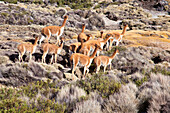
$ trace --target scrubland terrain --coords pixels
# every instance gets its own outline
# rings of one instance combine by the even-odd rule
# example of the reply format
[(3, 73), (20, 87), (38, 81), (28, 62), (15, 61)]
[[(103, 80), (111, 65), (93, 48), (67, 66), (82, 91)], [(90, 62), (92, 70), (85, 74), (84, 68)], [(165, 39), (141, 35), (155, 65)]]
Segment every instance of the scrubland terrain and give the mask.
[[(35, 1), (27, 0), (28, 1), (20, 0), (1, 0), (5, 2), (0, 2), (0, 112), (54, 112), (91, 113), (118, 113), (147, 113), (170, 112), (170, 26), (170, 15), (169, 0), (158, 0), (157, 2), (153, 0), (136, 0), (110, 0), (106, 1), (94, 0), (88, 0), (84, 3), (80, 5), (81, 1), (79, 0), (72, 1), (56, 0), (33, 0)], [(122, 41), (118, 46), (119, 54), (112, 60), (112, 68), (110, 71), (108, 66), (106, 73), (103, 73), (103, 67), (97, 75), (95, 72), (96, 67), (92, 62), (89, 74), (83, 80), (82, 78), (83, 68), (77, 68), (74, 76), (75, 80), (73, 81), (71, 77), (71, 67), (69, 61), (71, 54), (69, 51), (69, 45), (72, 43), (77, 41), (77, 36), (81, 31), (81, 27), (84, 22), (86, 25), (85, 33), (93, 35), (93, 38), (100, 38), (100, 30), (104, 31), (104, 36), (108, 33), (112, 31), (121, 33), (123, 28), (123, 24), (128, 24), (128, 28)], [(17, 45), (23, 42), (30, 43), (34, 42), (33, 34), (39, 35), (42, 28), (49, 25), (61, 25), (63, 20), (63, 15), (68, 15), (68, 19), (62, 36), (65, 38), (65, 43), (60, 55), (58, 55), (57, 63), (49, 64), (51, 57), (50, 53), (46, 56), (47, 63), (41, 63), (42, 51), (41, 47), (37, 46), (36, 52), (33, 55), (32, 61), (28, 62), (29, 58), (29, 54), (24, 55), (24, 62), (20, 62), (19, 63)], [(104, 50), (100, 52), (100, 55), (110, 56), (114, 51), (116, 47), (114, 45), (111, 50), (108, 51)], [(56, 38), (51, 36), (50, 43), (56, 43)]]

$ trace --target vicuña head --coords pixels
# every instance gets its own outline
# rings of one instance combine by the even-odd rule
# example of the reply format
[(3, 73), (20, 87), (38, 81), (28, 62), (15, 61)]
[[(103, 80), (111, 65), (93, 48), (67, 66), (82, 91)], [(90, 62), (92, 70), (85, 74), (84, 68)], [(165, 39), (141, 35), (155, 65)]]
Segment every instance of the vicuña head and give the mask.
[(68, 18), (67, 14), (65, 17), (64, 15), (64, 20), (61, 26), (50, 26), (44, 27), (41, 31), (41, 39), (39, 41), (39, 45), (41, 45), (41, 43), (45, 38), (47, 42), (48, 42), (48, 41), (52, 34), (53, 35), (57, 37), (57, 44), (59, 40), (61, 35), (63, 34), (65, 25), (66, 25), (66, 22)]
[(23, 56), (26, 52), (30, 52), (29, 58), (29, 62), (32, 58), (32, 54), (35, 52), (38, 40), (38, 35), (33, 34), (35, 35), (32, 36), (36, 39), (35, 40), (34, 44), (26, 43), (22, 43), (17, 46), (17, 48), (19, 52), (19, 58), (18, 56), (19, 61), (22, 61), (23, 63)]
[(111, 67), (112, 63), (111, 63), (114, 57), (118, 54), (119, 54), (119, 50), (117, 48), (114, 53), (110, 56), (98, 56), (94, 59), (94, 63), (96, 66), (97, 67), (96, 72), (97, 74), (99, 71), (101, 66), (104, 66), (104, 74), (106, 69), (106, 68), (109, 64), (110, 65), (110, 69), (111, 71)]
[(94, 58), (97, 52), (97, 51), (100, 47), (97, 45), (94, 46), (96, 47), (94, 52), (93, 53), (90, 57), (86, 55), (78, 53), (75, 53), (71, 55), (70, 60), (70, 64), (72, 64), (72, 79), (75, 79), (73, 78), (74, 72), (77, 66), (83, 66), (84, 67), (84, 71), (83, 76), (84, 78), (85, 76), (89, 71), (89, 69), (88, 69), (90, 66), (92, 62), (92, 61)]

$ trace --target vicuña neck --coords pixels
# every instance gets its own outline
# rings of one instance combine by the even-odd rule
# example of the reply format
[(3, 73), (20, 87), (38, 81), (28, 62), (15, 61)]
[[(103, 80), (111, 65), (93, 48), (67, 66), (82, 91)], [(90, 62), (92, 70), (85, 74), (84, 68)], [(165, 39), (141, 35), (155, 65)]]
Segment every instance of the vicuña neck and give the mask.
[(82, 28), (82, 33), (83, 33), (85, 29), (85, 25), (83, 25)]
[(83, 42), (84, 43), (83, 39), (82, 38), (81, 41), (81, 50), (84, 46)]
[(124, 28), (121, 34), (122, 35), (124, 35), (126, 31), (127, 26), (124, 26)]
[(61, 27), (64, 27), (66, 23), (67, 19), (68, 18), (65, 18)]
[(63, 43), (65, 42), (61, 41), (61, 43), (59, 47), (62, 48), (63, 47)]
[(115, 56), (117, 52), (115, 51), (109, 58), (113, 59)]
[(93, 53), (89, 58), (92, 59), (94, 58), (97, 52), (97, 49), (99, 48), (96, 47)]
[(90, 39), (91, 36), (88, 36), (86, 42)]
[(38, 41), (38, 38), (36, 38), (34, 44), (32, 45), (36, 46)]
[(103, 31), (101, 31), (101, 37), (103, 40)]
[(110, 36), (109, 36), (104, 40), (100, 42), (106, 43), (110, 38)]

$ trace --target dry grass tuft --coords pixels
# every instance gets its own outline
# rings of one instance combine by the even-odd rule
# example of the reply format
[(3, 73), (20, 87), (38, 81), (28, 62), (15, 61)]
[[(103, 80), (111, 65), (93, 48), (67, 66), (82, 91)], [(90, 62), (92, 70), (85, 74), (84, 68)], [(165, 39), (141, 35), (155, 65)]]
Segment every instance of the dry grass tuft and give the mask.
[(102, 113), (101, 108), (101, 107), (100, 103), (96, 100), (91, 98), (92, 99), (87, 100), (83, 102), (78, 103), (77, 102), (76, 107), (73, 111), (73, 113)]
[(66, 102), (64, 103), (69, 104), (70, 104), (74, 101), (78, 100), (80, 97), (85, 96), (86, 96), (86, 92), (82, 89), (76, 86), (72, 85), (71, 86), (67, 86), (63, 87), (59, 93), (58, 93), (56, 98), (57, 102), (62, 103)]
[(138, 111), (137, 108), (138, 99), (136, 99), (136, 93), (138, 90), (135, 84), (131, 83), (127, 83), (129, 84), (122, 86), (119, 92), (120, 93), (117, 93), (113, 95), (110, 96), (106, 103), (105, 103), (103, 112), (107, 113), (114, 112), (124, 112), (128, 113), (126, 112), (136, 113)]
[[(139, 100), (139, 106), (138, 104), (140, 112), (143, 112), (142, 109), (145, 109), (146, 112), (149, 107), (150, 111), (152, 111), (157, 105), (158, 109), (160, 109), (160, 105), (165, 102), (163, 97), (167, 96), (166, 98), (168, 97), (169, 99), (170, 93), (170, 78), (169, 76), (165, 76), (161, 74), (157, 74), (151, 73), (150, 78), (151, 79), (147, 82), (143, 83), (139, 89), (139, 92), (137, 93), (138, 97), (137, 97)], [(158, 98), (158, 101), (160, 96), (160, 103), (158, 102), (156, 102)], [(168, 99), (167, 101), (169, 101)]]
[(156, 113), (161, 112), (162, 113), (166, 113), (170, 112), (170, 106), (169, 108), (170, 104), (170, 96), (169, 92), (163, 91), (165, 92), (157, 91), (155, 95), (152, 95), (152, 99), (149, 101), (150, 105), (148, 109), (148, 113)]

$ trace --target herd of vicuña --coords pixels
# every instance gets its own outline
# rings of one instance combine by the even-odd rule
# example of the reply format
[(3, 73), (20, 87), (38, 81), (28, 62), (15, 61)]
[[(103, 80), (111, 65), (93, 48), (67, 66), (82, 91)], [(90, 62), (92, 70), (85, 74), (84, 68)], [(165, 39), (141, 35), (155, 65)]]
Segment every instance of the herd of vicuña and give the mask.
[[(90, 34), (86, 34), (84, 33), (85, 29), (85, 24), (83, 24), (81, 33), (79, 33), (77, 38), (77, 42), (70, 44), (69, 48), (69, 52), (71, 52), (70, 61), (72, 72), (72, 79), (74, 79), (74, 77), (73, 77), (76, 67), (84, 67), (83, 77), (84, 77), (88, 74), (89, 70), (89, 68), (93, 60), (96, 67), (96, 73), (98, 73), (102, 65), (104, 68), (104, 73), (106, 70), (106, 68), (109, 64), (111, 70), (111, 63), (114, 57), (119, 53), (118, 49), (115, 50), (111, 56), (99, 56), (100, 52), (104, 49), (104, 45), (106, 50), (111, 50), (113, 43), (116, 42), (116, 46), (118, 46), (120, 41), (121, 42), (124, 35), (128, 26), (129, 25), (125, 25), (121, 34), (117, 32), (110, 32), (106, 34), (106, 37), (104, 37), (103, 33), (105, 32), (101, 31), (101, 37), (96, 39), (91, 39), (94, 37)], [(52, 56), (50, 63), (50, 64), (55, 63), (57, 63), (57, 55), (60, 54), (61, 50), (63, 49), (64, 39), (64, 38), (60, 36), (63, 34), (65, 25), (68, 18), (67, 14), (65, 17), (64, 15), (64, 20), (61, 26), (50, 26), (44, 27), (41, 31), (41, 37), (36, 36), (38, 35), (34, 35), (32, 36), (36, 39), (35, 40), (34, 44), (27, 43), (23, 43), (19, 44), (17, 48), (19, 52), (19, 56), (18, 59), (23, 62), (23, 56), (26, 52), (30, 52), (29, 61), (32, 59), (32, 54), (35, 53), (38, 41), (39, 39), (39, 45), (43, 51), (42, 59), (42, 63), (46, 63), (46, 57), (49, 52)], [(56, 44), (51, 44), (48, 42), (51, 36), (56, 36), (57, 42), (56, 40)], [(41, 42), (45, 39), (44, 44), (41, 45)]]

